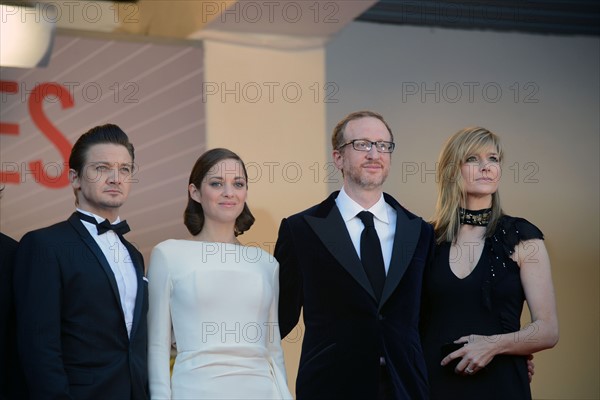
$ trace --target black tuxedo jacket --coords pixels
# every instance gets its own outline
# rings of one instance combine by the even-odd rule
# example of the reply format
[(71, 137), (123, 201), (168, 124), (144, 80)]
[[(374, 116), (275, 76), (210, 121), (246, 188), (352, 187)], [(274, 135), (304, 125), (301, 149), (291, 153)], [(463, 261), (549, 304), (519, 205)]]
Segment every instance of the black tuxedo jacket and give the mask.
[(27, 397), (25, 389), (25, 381), (18, 360), (16, 348), (16, 321), (13, 296), (12, 280), (13, 276), (13, 263), (18, 244), (15, 240), (1, 233), (0, 234), (0, 399), (5, 400), (21, 400)]
[[(418, 329), (423, 272), (433, 246), (433, 232), (431, 227), (420, 218), (410, 213), (389, 195), (384, 194), (385, 201), (397, 211), (397, 223), (391, 261), (381, 300), (377, 300), (335, 202), (337, 191), (322, 203), (282, 221), (274, 254), (280, 264), (280, 287), (279, 320), (282, 337), (287, 336), (297, 324), (302, 306), (305, 326), (299, 370), (296, 385), (297, 399), (377, 399), (380, 365), (380, 357), (384, 358), (392, 379), (395, 398), (416, 400), (428, 398), (427, 374)], [(297, 331), (289, 335), (296, 340), (301, 333)]]
[(83, 399), (144, 400), (148, 398), (147, 372), (147, 332), (146, 317), (148, 306), (147, 282), (143, 279), (144, 267), (142, 255), (129, 243), (124, 241), (137, 274), (138, 285), (131, 336), (128, 338), (115, 277), (102, 251), (77, 216), (73, 214), (68, 220), (27, 234), (22, 239), (16, 255), (14, 284), (16, 297), (19, 354), (28, 383), (30, 399)]

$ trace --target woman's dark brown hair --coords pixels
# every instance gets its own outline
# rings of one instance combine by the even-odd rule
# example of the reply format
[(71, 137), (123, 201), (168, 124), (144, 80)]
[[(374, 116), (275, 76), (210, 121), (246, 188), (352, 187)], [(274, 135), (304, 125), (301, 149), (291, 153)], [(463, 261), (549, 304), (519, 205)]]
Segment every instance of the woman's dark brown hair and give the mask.
[[(193, 184), (199, 189), (207, 173), (218, 163), (225, 160), (230, 159), (238, 161), (241, 165), (243, 170), (244, 176), (247, 181), (247, 173), (245, 165), (241, 158), (236, 153), (224, 148), (217, 148), (208, 151), (201, 155), (195, 164), (190, 175), (189, 184)], [(184, 223), (190, 233), (195, 236), (201, 232), (204, 224), (204, 212), (201, 204), (193, 200), (188, 192), (188, 203), (184, 213)], [(245, 203), (242, 213), (236, 218), (234, 231), (235, 236), (239, 236), (249, 229), (256, 220)]]

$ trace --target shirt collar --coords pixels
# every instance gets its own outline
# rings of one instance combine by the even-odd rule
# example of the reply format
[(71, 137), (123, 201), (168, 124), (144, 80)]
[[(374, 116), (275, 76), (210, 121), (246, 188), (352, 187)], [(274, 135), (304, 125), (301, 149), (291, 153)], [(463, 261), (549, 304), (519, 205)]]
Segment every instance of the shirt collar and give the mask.
[[(98, 223), (102, 223), (106, 218), (100, 216), (95, 214), (88, 211), (83, 210), (79, 208), (76, 208), (77, 211), (83, 214), (94, 217)], [(120, 217), (117, 217), (117, 218), (114, 222), (108, 221), (112, 224), (116, 224), (120, 222)]]
[[(343, 187), (342, 188), (335, 201), (344, 221), (346, 222), (353, 218), (355, 218), (358, 213), (365, 210), (362, 206), (360, 205), (347, 195)], [(385, 224), (389, 224), (389, 219), (387, 211), (385, 199), (382, 193), (378, 201), (370, 208), (366, 210), (370, 212), (379, 220)]]

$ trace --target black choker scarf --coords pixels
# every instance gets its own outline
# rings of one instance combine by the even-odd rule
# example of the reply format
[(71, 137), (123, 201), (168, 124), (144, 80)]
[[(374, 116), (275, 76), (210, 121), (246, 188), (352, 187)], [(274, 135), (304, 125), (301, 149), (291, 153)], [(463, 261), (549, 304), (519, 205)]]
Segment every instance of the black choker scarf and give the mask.
[(478, 226), (487, 226), (490, 220), (492, 213), (492, 209), (488, 208), (479, 210), (470, 210), (462, 208), (459, 208), (460, 218), (460, 223), (462, 224)]

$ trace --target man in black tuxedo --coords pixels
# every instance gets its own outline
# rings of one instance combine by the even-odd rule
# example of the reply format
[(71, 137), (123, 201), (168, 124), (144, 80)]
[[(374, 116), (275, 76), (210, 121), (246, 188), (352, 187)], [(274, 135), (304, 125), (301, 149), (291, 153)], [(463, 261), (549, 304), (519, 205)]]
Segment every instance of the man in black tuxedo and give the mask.
[(26, 377), (31, 399), (79, 399), (144, 400), (148, 398), (147, 371), (147, 331), (146, 320), (148, 297), (142, 254), (122, 237), (129, 229), (119, 218), (119, 210), (128, 197), (134, 169), (134, 149), (127, 136), (117, 125), (108, 124), (93, 128), (78, 139), (72, 150), (69, 161), (69, 178), (75, 194), (77, 210), (65, 221), (28, 233), (22, 238), (16, 256), (14, 281), (17, 316), (19, 354)]
[(334, 164), (343, 173), (343, 187), (321, 203), (282, 221), (274, 254), (280, 264), (279, 322), (283, 338), (296, 326), (302, 307), (305, 327), (300, 364), (296, 385), (297, 399), (407, 399), (416, 400), (428, 398), (428, 383), (418, 329), (423, 271), (433, 245), (433, 229), (420, 218), (404, 209), (396, 200), (381, 190), (389, 171), (394, 144), (391, 130), (381, 115), (370, 111), (359, 111), (349, 115), (335, 127), (332, 139)]
[(12, 279), (13, 271), (13, 258), (18, 246), (18, 242), (8, 236), (0, 233), (0, 335), (0, 399), (11, 399), (18, 400), (22, 398), (24, 386), (21, 378), (20, 371), (15, 344), (16, 344), (15, 313), (13, 301)]
[[(18, 246), (18, 242), (6, 235), (0, 232), (0, 399), (5, 400), (21, 400), (26, 397), (24, 378), (18, 360), (16, 346), (16, 319), (14, 306), (12, 281), (14, 256)], [(0, 186), (0, 196), (4, 189), (4, 186)]]

